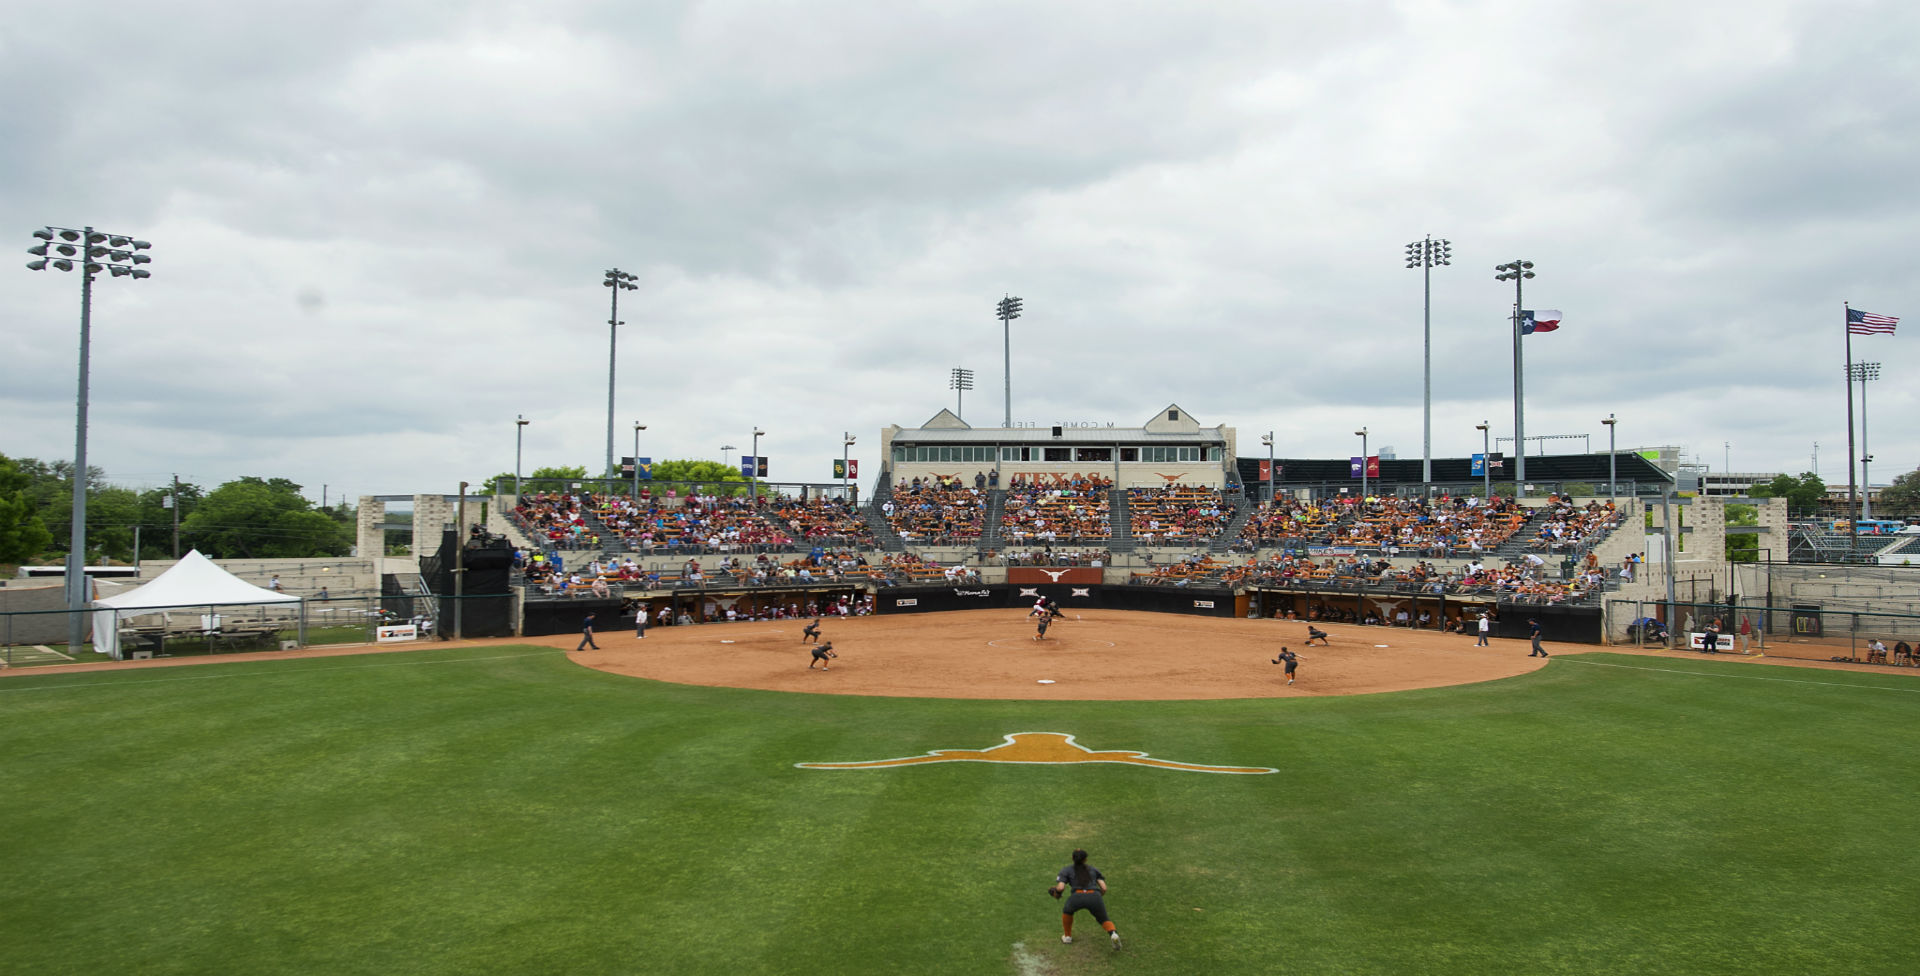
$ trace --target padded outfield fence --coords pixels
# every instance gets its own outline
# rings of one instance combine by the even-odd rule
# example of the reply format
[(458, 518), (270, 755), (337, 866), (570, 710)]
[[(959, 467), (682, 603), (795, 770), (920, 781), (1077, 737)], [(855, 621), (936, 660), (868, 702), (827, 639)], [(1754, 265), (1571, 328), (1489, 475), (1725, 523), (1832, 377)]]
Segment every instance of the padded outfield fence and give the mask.
[[(1607, 605), (1607, 632), (1610, 642), (1652, 648), (1699, 649), (1700, 637), (1714, 620), (1720, 622), (1718, 648), (1720, 653), (1753, 654), (1817, 661), (1841, 660), (1896, 666), (1916, 666), (1912, 653), (1899, 655), (1898, 646), (1920, 647), (1920, 614), (1867, 610), (1854, 606), (1804, 602), (1783, 606), (1744, 601), (1716, 602), (1612, 600)], [(1658, 640), (1658, 628), (1647, 624), (1650, 620), (1663, 624), (1671, 640)], [(1871, 648), (1876, 640), (1885, 646), (1884, 654)]]

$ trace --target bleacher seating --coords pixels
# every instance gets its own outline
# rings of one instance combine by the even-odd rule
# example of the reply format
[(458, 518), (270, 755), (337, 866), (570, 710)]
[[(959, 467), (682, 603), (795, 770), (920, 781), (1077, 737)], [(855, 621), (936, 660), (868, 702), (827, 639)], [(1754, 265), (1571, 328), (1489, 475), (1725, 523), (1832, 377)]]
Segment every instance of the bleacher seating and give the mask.
[(968, 545), (977, 543), (982, 534), (988, 489), (967, 486), (956, 480), (947, 480), (943, 483), (915, 479), (897, 484), (886, 504), (892, 507), (886, 516), (890, 528), (909, 546), (944, 545)]
[(1231, 515), (1218, 490), (1207, 487), (1176, 484), (1163, 487), (1127, 489), (1131, 534), (1138, 545), (1192, 547), (1206, 545), (1226, 527)]
[(1081, 478), (1065, 485), (1010, 484), (1006, 491), (999, 535), (1005, 546), (1065, 543), (1073, 544), (1109, 540), (1112, 536), (1109, 495), (1110, 480)]

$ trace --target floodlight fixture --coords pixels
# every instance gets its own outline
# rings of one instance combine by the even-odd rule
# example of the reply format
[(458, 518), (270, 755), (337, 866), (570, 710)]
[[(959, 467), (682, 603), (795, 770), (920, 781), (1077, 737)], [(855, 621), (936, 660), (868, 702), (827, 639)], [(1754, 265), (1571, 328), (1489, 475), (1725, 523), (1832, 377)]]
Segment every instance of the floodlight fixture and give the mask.
[(618, 297), (621, 291), (637, 290), (637, 276), (614, 267), (604, 272), (603, 286), (610, 288), (611, 306), (609, 321), (609, 370), (606, 451), (605, 456), (605, 475), (611, 478), (616, 472), (614, 466), (615, 397), (617, 338), (617, 328), (624, 323), (618, 319)]
[[(77, 647), (87, 641), (86, 614), (92, 596), (86, 575), (87, 442), (89, 395), (91, 291), (95, 276), (105, 270), (112, 277), (150, 278), (150, 272), (132, 267), (132, 253), (121, 249), (126, 243), (143, 250), (152, 247), (149, 243), (99, 232), (90, 227), (79, 229), (45, 226), (30, 233), (37, 243), (28, 250), (37, 258), (26, 265), (36, 272), (50, 267), (68, 273), (79, 263), (82, 273), (82, 293), (79, 344), (75, 450), (72, 471), (71, 533), (66, 561), (65, 595), (69, 613), (69, 647)], [(49, 257), (50, 249), (60, 257)]]
[(1536, 276), (1532, 270), (1534, 263), (1524, 259), (1518, 259), (1496, 266), (1495, 280), (1514, 282), (1515, 296), (1511, 314), (1511, 326), (1514, 360), (1514, 390), (1515, 498), (1524, 497), (1526, 490), (1525, 462), (1526, 458), (1524, 427), (1524, 365), (1522, 343), (1523, 282)]
[(1012, 428), (1011, 405), (1010, 362), (1010, 321), (1020, 317), (1023, 306), (1023, 300), (1017, 296), (1006, 295), (997, 305), (997, 316), (1003, 324), (1004, 373), (1005, 379), (1005, 411), (1004, 427)]

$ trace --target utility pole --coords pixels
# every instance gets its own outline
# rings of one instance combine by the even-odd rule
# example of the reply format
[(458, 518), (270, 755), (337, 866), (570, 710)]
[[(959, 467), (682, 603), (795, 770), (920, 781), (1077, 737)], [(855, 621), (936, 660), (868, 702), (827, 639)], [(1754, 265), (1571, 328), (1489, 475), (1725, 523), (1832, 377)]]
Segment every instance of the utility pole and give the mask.
[(1010, 321), (1021, 316), (1023, 302), (1021, 298), (1006, 295), (997, 305), (997, 316), (1003, 323), (1004, 368), (1005, 372), (1005, 416), (1004, 427), (1012, 428), (1010, 382)]
[(1496, 267), (1496, 280), (1514, 282), (1515, 297), (1511, 319), (1514, 365), (1514, 442), (1516, 446), (1515, 500), (1522, 498), (1526, 495), (1522, 331), (1523, 298), (1522, 285), (1524, 280), (1534, 278), (1533, 262), (1520, 259)]
[(172, 556), (175, 560), (179, 560), (180, 554), (179, 525), (180, 521), (179, 488), (179, 482), (177, 473), (172, 476), (172, 488), (171, 503), (173, 522)]
[(458, 640), (463, 639), (462, 616), (462, 609), (464, 590), (464, 554), (466, 546), (465, 527), (465, 502), (468, 483), (463, 481), (459, 483), (460, 494), (457, 509), (455, 534), (456, 540), (456, 565), (454, 573), (453, 639)]
[(1431, 449), (1431, 269), (1435, 266), (1450, 265), (1450, 242), (1444, 239), (1436, 241), (1430, 236), (1407, 245), (1407, 268), (1423, 269), (1424, 289), (1423, 339), (1424, 343), (1423, 374), (1423, 462), (1422, 472), (1423, 493), (1430, 498), (1432, 491)]

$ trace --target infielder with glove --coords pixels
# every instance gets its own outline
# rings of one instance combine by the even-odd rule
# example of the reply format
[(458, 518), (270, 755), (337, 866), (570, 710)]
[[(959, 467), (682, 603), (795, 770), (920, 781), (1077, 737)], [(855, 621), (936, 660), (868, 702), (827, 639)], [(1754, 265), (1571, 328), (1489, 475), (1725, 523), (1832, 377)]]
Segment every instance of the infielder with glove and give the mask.
[(1072, 854), (1072, 863), (1059, 871), (1055, 884), (1048, 888), (1048, 893), (1057, 900), (1071, 892), (1062, 909), (1062, 943), (1072, 943), (1073, 924), (1076, 913), (1081, 910), (1087, 910), (1109, 935), (1113, 948), (1117, 950), (1121, 947), (1121, 939), (1114, 924), (1108, 918), (1103, 897), (1107, 887), (1101, 872), (1087, 864), (1087, 852), (1083, 849), (1075, 849)]

